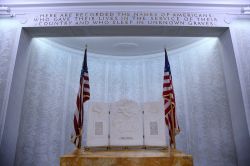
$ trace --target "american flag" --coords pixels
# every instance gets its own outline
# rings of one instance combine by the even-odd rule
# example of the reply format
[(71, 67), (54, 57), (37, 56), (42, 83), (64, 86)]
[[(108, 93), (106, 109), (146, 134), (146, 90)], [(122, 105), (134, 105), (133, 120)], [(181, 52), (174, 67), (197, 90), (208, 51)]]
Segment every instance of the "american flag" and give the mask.
[(74, 143), (77, 148), (81, 148), (82, 133), (84, 116), (84, 102), (86, 102), (90, 97), (90, 93), (89, 80), (87, 62), (87, 47), (85, 50), (81, 73), (80, 78), (80, 83), (79, 90), (77, 95), (76, 104), (77, 108), (74, 114), (74, 121), (73, 119), (74, 125), (74, 132), (71, 137), (72, 142)]
[(170, 141), (170, 147), (172, 147), (176, 148), (175, 137), (175, 135), (179, 133), (180, 129), (177, 121), (176, 112), (175, 108), (176, 108), (175, 98), (174, 91), (173, 87), (172, 80), (171, 72), (167, 54), (166, 49), (165, 50), (165, 65), (164, 72), (163, 91), (164, 106), (165, 114), (165, 121), (169, 131)]

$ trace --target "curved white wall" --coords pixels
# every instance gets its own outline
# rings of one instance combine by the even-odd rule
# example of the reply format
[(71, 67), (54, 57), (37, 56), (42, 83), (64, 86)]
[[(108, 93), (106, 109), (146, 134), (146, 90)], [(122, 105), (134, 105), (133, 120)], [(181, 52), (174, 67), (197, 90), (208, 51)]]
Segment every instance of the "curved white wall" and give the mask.
[[(182, 131), (177, 137), (177, 148), (194, 156), (195, 165), (236, 165), (237, 161), (227, 94), (218, 38), (204, 38), (206, 39), (168, 53), (171, 66), (176, 96), (178, 118)], [(15, 165), (58, 165), (60, 155), (72, 151), (73, 147), (69, 138), (73, 127), (72, 122), (76, 96), (82, 59), (82, 53), (51, 43), (46, 39), (36, 38), (32, 40), (32, 45), (30, 53), (30, 62), (28, 70), (23, 102), (21, 118), (16, 153)], [(164, 52), (145, 57), (141, 56), (130, 58), (115, 57), (92, 54), (89, 52), (88, 62), (90, 79), (91, 99), (97, 101), (115, 101), (121, 98), (128, 98), (138, 101), (151, 101), (161, 98), (163, 73)]]

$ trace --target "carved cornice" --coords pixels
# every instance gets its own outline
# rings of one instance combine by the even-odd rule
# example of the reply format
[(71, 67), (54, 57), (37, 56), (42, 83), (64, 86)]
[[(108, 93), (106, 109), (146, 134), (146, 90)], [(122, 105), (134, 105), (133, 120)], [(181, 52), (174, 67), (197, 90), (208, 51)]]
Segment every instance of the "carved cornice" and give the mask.
[(167, 0), (169, 1), (161, 0), (153, 1), (147, 0), (143, 2), (139, 0), (137, 2), (129, 0), (122, 0), (118, 2), (114, 2), (110, 0), (103, 1), (99, 0), (87, 0), (83, 1), (61, 1), (45, 2), (47, 1), (39, 2), (14, 2), (16, 1), (10, 2), (6, 2), (0, 3), (1, 6), (5, 6), (10, 7), (13, 12), (18, 12), (22, 11), (29, 12), (37, 12), (37, 10), (42, 11), (46, 10), (57, 11), (55, 10), (65, 11), (69, 10), (76, 11), (82, 8), (116, 8), (118, 7), (124, 9), (134, 8), (135, 9), (139, 7), (148, 8), (162, 8), (170, 10), (199, 11), (204, 11), (225, 13), (240, 14), (242, 7), (250, 6), (250, 3), (246, 1), (234, 2), (228, 1), (230, 2), (220, 2), (222, 1), (213, 2), (205, 1), (207, 2), (190, 1), (192, 0), (186, 1), (183, 0), (178, 2)]

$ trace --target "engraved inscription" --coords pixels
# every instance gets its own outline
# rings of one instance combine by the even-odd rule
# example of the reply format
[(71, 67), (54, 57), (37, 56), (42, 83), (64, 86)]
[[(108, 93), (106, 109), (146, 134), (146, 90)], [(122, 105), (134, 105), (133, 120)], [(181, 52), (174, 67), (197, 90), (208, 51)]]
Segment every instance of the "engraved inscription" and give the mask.
[(150, 124), (150, 135), (158, 135), (158, 126), (157, 121), (151, 121)]
[(133, 137), (120, 137), (120, 139), (125, 140), (133, 140)]
[(103, 135), (103, 122), (95, 122), (95, 135)]
[(157, 25), (178, 26), (215, 26), (219, 23), (220, 19), (219, 15), (215, 15), (211, 13), (205, 13), (183, 12), (170, 12), (158, 10), (154, 11), (98, 11), (86, 10), (82, 12), (53, 13), (43, 13), (35, 15), (32, 20), (30, 24), (34, 26), (82, 26), (97, 25), (95, 26), (102, 25)]

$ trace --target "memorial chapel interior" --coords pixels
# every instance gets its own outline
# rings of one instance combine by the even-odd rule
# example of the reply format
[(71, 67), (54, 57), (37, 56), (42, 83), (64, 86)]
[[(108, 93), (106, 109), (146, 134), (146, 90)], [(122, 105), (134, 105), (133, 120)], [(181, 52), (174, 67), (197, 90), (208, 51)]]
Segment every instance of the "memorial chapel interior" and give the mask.
[[(122, 0), (118, 1), (108, 0), (58, 0), (54, 1), (44, 0), (0, 0), (0, 166), (69, 166), (73, 165), (92, 166), (150, 166), (250, 166), (250, 161), (250, 0), (154, 0)], [(163, 95), (167, 62), (169, 65), (169, 71), (173, 96), (173, 103), (176, 117), (172, 117), (181, 130), (174, 135), (174, 147), (171, 146), (170, 128), (166, 121), (166, 100)], [(83, 120), (80, 139), (80, 148), (72, 144), (71, 137), (74, 132), (75, 112), (79, 112), (78, 99), (80, 93), (79, 80), (86, 78), (82, 73), (87, 69), (89, 99), (81, 103)]]

